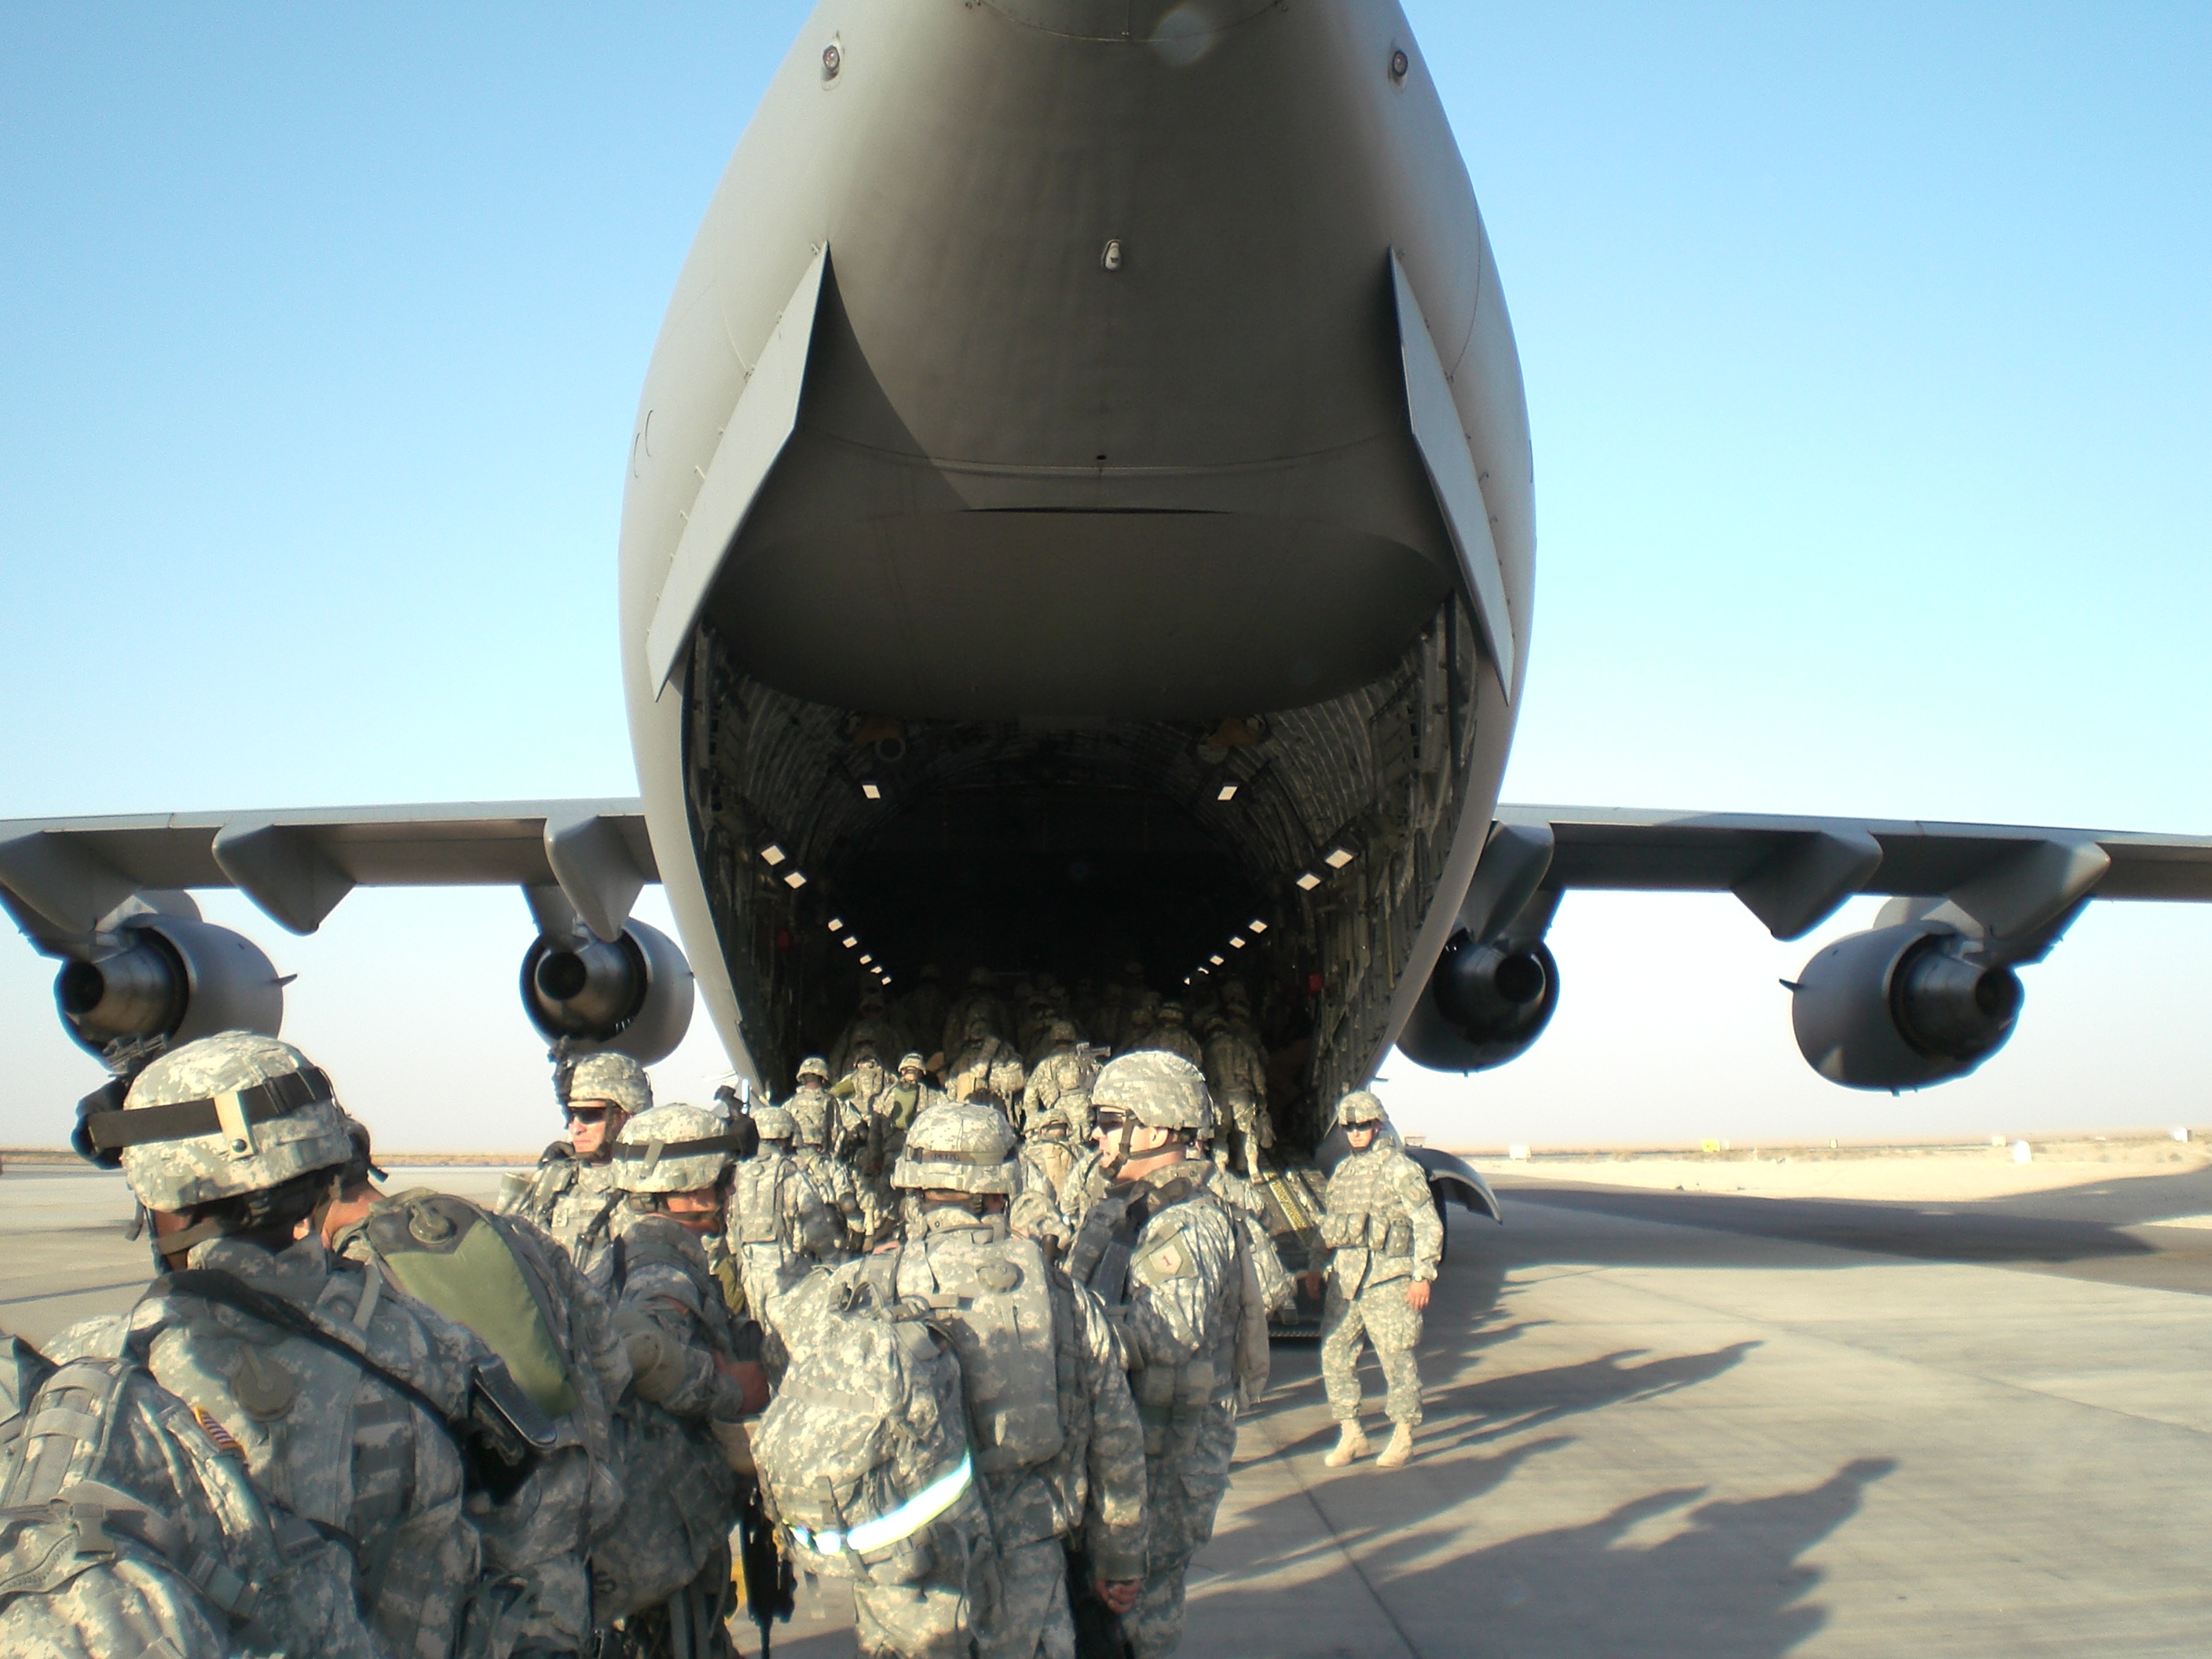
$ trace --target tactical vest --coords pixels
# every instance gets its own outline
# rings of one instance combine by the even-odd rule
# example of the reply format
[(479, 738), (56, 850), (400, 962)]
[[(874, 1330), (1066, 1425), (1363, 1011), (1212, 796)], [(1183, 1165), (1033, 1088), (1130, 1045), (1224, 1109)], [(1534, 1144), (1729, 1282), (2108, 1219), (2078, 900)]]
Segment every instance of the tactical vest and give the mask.
[(805, 1178), (787, 1155), (763, 1153), (737, 1164), (728, 1207), (730, 1235), (734, 1243), (743, 1245), (781, 1245), (795, 1249), (797, 1242), (786, 1237), (787, 1206), (783, 1202), (784, 1184), (792, 1178)]

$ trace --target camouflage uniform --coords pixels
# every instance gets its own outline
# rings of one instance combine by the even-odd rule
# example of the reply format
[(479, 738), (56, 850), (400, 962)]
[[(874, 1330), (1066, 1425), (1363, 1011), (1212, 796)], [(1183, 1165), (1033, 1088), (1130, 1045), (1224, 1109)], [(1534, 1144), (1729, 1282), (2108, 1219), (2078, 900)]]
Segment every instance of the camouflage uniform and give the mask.
[(100, 1659), (144, 1654), (167, 1659), (228, 1659), (246, 1654), (314, 1654), (318, 1659), (372, 1659), (379, 1651), (356, 1604), (351, 1555), (300, 1518), (264, 1502), (237, 1455), (142, 1369), (120, 1358), (82, 1357), (59, 1367), (25, 1398), (0, 1400), (16, 1417), (22, 1456), (0, 1455), (0, 1653), (46, 1659)]
[(1067, 1212), (1062, 1188), (1082, 1150), (1076, 1142), (1070, 1124), (1070, 1113), (1064, 1105), (1057, 1105), (1030, 1118), (1018, 1153), (1023, 1170), (1022, 1189), (1040, 1192), (1063, 1216)]
[[(1097, 1298), (1051, 1265), (1032, 1242), (1008, 1233), (1003, 1215), (924, 1198), (892, 1269), (896, 1291), (937, 1307), (959, 1354), (998, 1561), (998, 1608), (977, 1630), (977, 1651), (989, 1659), (1073, 1659), (1075, 1642), (1066, 1582), (1069, 1543), (1082, 1548), (1090, 1576), (1127, 1582), (1144, 1573), (1145, 1445), (1115, 1331)], [(1017, 1179), (1003, 1121), (996, 1115), (954, 1105), (919, 1121), (894, 1179), (904, 1192), (957, 1191), (1011, 1199)], [(1014, 1315), (970, 1316), (968, 1310), (989, 1291), (1012, 1296)], [(865, 1585), (856, 1596), (879, 1625), (882, 1593)]]
[(1265, 1063), (1255, 1043), (1226, 1018), (1211, 1016), (1201, 1063), (1218, 1106), (1231, 1120), (1234, 1134), (1224, 1138), (1229, 1161), (1248, 1176), (1257, 1176), (1259, 1151), (1273, 1146), (1273, 1124), (1267, 1114)]
[[(535, 1176), (506, 1176), (497, 1206), (498, 1214), (520, 1217), (551, 1237), (604, 1292), (608, 1223), (618, 1196), (614, 1190), (611, 1152), (616, 1135), (610, 1130), (599, 1157), (589, 1161), (578, 1158), (568, 1141), (556, 1141), (545, 1149)], [(653, 1107), (651, 1086), (643, 1067), (628, 1055), (599, 1053), (564, 1065), (556, 1074), (556, 1092), (565, 1111), (570, 1103), (604, 1102), (633, 1116)]]
[(1152, 1029), (1139, 1041), (1130, 1044), (1131, 1048), (1169, 1052), (1202, 1069), (1203, 1054), (1200, 1045), (1185, 1025), (1185, 1010), (1179, 1000), (1170, 999), (1159, 1002)]
[(893, 1128), (887, 1117), (890, 1082), (885, 1070), (872, 1049), (865, 1051), (832, 1092), (850, 1102), (864, 1119), (864, 1139), (852, 1163), (852, 1173), (862, 1217), (861, 1238), (869, 1243), (883, 1237), (896, 1218), (897, 1207), (889, 1176), (896, 1158)]
[(770, 1107), (753, 1114), (760, 1139), (757, 1153), (736, 1164), (724, 1232), (738, 1260), (747, 1306), (765, 1333), (764, 1358), (773, 1376), (782, 1370), (783, 1351), (773, 1304), (817, 1265), (835, 1265), (843, 1260), (843, 1222), (795, 1161), (789, 1149), (797, 1127), (786, 1109)]
[[(467, 1333), (370, 1273), (333, 1258), (315, 1235), (278, 1249), (230, 1234), (276, 1232), (293, 1207), (327, 1188), (354, 1153), (327, 1079), (289, 1044), (233, 1031), (187, 1044), (156, 1060), (133, 1082), (118, 1123), (93, 1122), (94, 1145), (118, 1146), (131, 1188), (149, 1212), (198, 1219), (157, 1241), (173, 1254), (185, 1249), (190, 1272), (159, 1279), (117, 1331), (120, 1352), (235, 1442), (258, 1486), (295, 1515), (359, 1540), (359, 1595), (375, 1634), (393, 1655), (438, 1659), (460, 1650), (465, 1618), (470, 1650), (496, 1647), (517, 1614), (510, 1589), (489, 1582), (479, 1589), (480, 1537), (464, 1512), (465, 1463), (457, 1426), (466, 1420), (481, 1346)], [(156, 1108), (171, 1109), (141, 1128), (130, 1119)], [(266, 1315), (238, 1305), (261, 1297)]]
[(596, 1553), (592, 1567), (604, 1613), (623, 1617), (628, 1651), (640, 1655), (675, 1650), (679, 1659), (730, 1651), (720, 1626), (732, 1609), (729, 1534), (741, 1509), (732, 1450), (742, 1441), (743, 1390), (734, 1374), (738, 1335), (701, 1243), (688, 1228), (656, 1207), (662, 1194), (722, 1188), (738, 1142), (725, 1120), (698, 1107), (669, 1103), (627, 1122), (615, 1152), (616, 1179), (624, 1196), (611, 1221), (615, 1327), (624, 1344), (635, 1378), (615, 1417), (630, 1498), (613, 1534)]
[(988, 1092), (1003, 1107), (1015, 1106), (1022, 1098), (1026, 1074), (1018, 1052), (1007, 1042), (994, 1034), (988, 1022), (980, 1017), (970, 1019), (966, 1029), (968, 1042), (947, 1069), (947, 1092), (956, 1103)]
[(1372, 1093), (1358, 1090), (1340, 1103), (1339, 1122), (1377, 1126), (1376, 1139), (1366, 1151), (1347, 1152), (1329, 1177), (1320, 1235), (1310, 1270), (1328, 1273), (1322, 1341), (1322, 1375), (1333, 1415), (1345, 1428), (1340, 1449), (1330, 1456), (1343, 1463), (1365, 1449), (1357, 1425), (1362, 1394), (1356, 1370), (1363, 1338), (1372, 1342), (1387, 1382), (1386, 1412), (1410, 1449), (1410, 1430), (1422, 1420), (1416, 1353), (1424, 1317), (1407, 1300), (1410, 1283), (1434, 1279), (1441, 1255), (1442, 1227), (1424, 1173), (1382, 1130), (1385, 1121), (1381, 1103)]
[[(1237, 1338), (1245, 1311), (1236, 1225), (1200, 1173), (1172, 1162), (1133, 1181), (1116, 1182), (1091, 1206), (1071, 1254), (1067, 1270), (1106, 1301), (1126, 1347), (1146, 1448), (1146, 1575), (1136, 1607), (1122, 1625), (1138, 1659), (1173, 1653), (1182, 1639), (1186, 1573), (1191, 1557), (1211, 1539), (1216, 1510), (1228, 1483), (1235, 1443)], [(1093, 1088), (1094, 1106), (1133, 1121), (1203, 1138), (1212, 1127), (1212, 1106), (1198, 1069), (1170, 1055), (1140, 1051), (1109, 1062)], [(1118, 1165), (1127, 1153), (1107, 1154)]]
[(944, 1029), (950, 1010), (950, 1003), (943, 988), (940, 971), (935, 963), (926, 963), (919, 971), (916, 986), (897, 1002), (896, 1020), (913, 1042), (928, 1043), (938, 1037)]
[(903, 1029), (888, 1018), (883, 997), (871, 992), (859, 1004), (860, 1012), (839, 1037), (828, 1057), (831, 1074), (841, 1079), (852, 1069), (864, 1048), (873, 1052), (879, 1064), (886, 1064), (908, 1048), (909, 1039)]
[[(631, 1383), (631, 1367), (606, 1303), (552, 1238), (519, 1217), (490, 1215), (460, 1197), (420, 1188), (380, 1198), (362, 1220), (337, 1233), (331, 1247), (348, 1261), (378, 1263), (388, 1279), (403, 1283), (411, 1263), (382, 1255), (394, 1238), (440, 1244), (471, 1216), (495, 1234), (519, 1272), (528, 1305), (505, 1312), (535, 1316), (527, 1334), (542, 1329), (557, 1357), (558, 1370), (539, 1381), (524, 1355), (506, 1355), (510, 1369), (555, 1422), (559, 1439), (514, 1496), (495, 1506), (483, 1492), (471, 1495), (466, 1508), (483, 1537), (485, 1568), (527, 1588), (528, 1599), (520, 1638), (529, 1650), (565, 1654), (590, 1651), (593, 1625), (588, 1558), (615, 1522), (625, 1497), (613, 1442), (612, 1407)], [(458, 1323), (470, 1324), (469, 1311), (424, 1286), (422, 1296)], [(471, 1327), (490, 1346), (501, 1333), (482, 1323)], [(479, 1269), (474, 1279), (487, 1288), (499, 1281)]]
[(1081, 1044), (1073, 1023), (1060, 1019), (1048, 1028), (1053, 1047), (1030, 1070), (1022, 1096), (1025, 1130), (1035, 1115), (1059, 1105), (1072, 1093), (1082, 1092), (1080, 1117), (1070, 1117), (1073, 1138), (1078, 1141), (1087, 1140), (1090, 1130), (1089, 1090), (1098, 1069), (1087, 1046)]
[(1003, 1032), (1011, 1027), (1010, 1012), (996, 994), (994, 979), (988, 969), (979, 967), (970, 971), (968, 988), (951, 1004), (941, 1030), (940, 1051), (948, 1056), (957, 1052), (975, 1019), (980, 1016), (985, 1022), (987, 1032)]

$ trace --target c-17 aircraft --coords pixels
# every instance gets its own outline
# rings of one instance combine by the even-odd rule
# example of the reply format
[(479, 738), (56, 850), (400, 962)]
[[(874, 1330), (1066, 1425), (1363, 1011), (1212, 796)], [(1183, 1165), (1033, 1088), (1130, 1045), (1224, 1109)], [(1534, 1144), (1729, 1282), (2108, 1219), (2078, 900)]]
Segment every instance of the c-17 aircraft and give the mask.
[[(230, 1026), (277, 1030), (283, 988), (258, 945), (199, 920), (186, 890), (234, 885), (290, 931), (311, 933), (356, 884), (514, 884), (538, 927), (522, 965), (525, 1008), (547, 1037), (659, 1058), (689, 1025), (695, 984), (738, 1073), (779, 1093), (872, 984), (902, 989), (924, 962), (1114, 969), (1134, 956), (1165, 981), (1237, 975), (1272, 988), (1296, 1063), (1285, 1127), (1310, 1146), (1325, 1103), (1374, 1073), (1394, 1043), (1423, 1066), (1466, 1073), (1510, 1060), (1540, 1036), (1559, 994), (1545, 931), (1564, 891), (1636, 888), (1733, 892), (1779, 939), (1802, 937), (1856, 893), (1891, 895), (1875, 927), (1829, 945), (1790, 982), (1797, 1041), (1820, 1074), (1850, 1088), (1915, 1089), (1966, 1073), (2003, 1045), (2021, 1012), (2020, 980), (2092, 898), (2212, 898), (2212, 839), (2032, 828), (1498, 805), (1533, 639), (1535, 539), (1532, 449), (1512, 325), (1471, 184), (1415, 39), (1391, 0), (826, 1), (805, 27), (737, 147), (677, 284), (645, 381), (626, 465), (618, 617), (640, 798), (0, 823), (0, 897), (36, 947), (58, 959), (61, 1017), (120, 1077), (161, 1046)], [(629, 915), (644, 883), (665, 885), (683, 948)]]

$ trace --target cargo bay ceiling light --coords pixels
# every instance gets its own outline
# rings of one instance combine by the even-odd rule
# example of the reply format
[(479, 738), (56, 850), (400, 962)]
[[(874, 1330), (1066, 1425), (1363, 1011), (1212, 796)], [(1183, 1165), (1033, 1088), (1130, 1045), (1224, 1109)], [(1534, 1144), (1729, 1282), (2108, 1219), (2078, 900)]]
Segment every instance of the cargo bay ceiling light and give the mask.
[(870, 953), (863, 952), (858, 959), (864, 964), (871, 963), (873, 959)]
[(1339, 846), (1326, 854), (1323, 861), (1333, 870), (1341, 870), (1353, 860), (1354, 854), (1346, 848)]
[(848, 933), (842, 941), (845, 948), (856, 948), (858, 945), (857, 937)]
[(878, 784), (872, 781), (861, 783), (861, 790), (866, 799), (871, 801), (879, 801), (882, 797), (881, 789)]
[(1217, 800), (1224, 803), (1231, 801), (1237, 794), (1239, 786), (1234, 782), (1222, 784), (1218, 793)]
[(1320, 884), (1321, 878), (1310, 872), (1303, 872), (1296, 879), (1295, 884), (1303, 890), (1310, 891)]
[(1261, 934), (1267, 931), (1268, 924), (1261, 919), (1255, 918), (1247, 922), (1248, 931), (1254, 935)]
[(1247, 941), (1243, 936), (1233, 936), (1229, 942), (1231, 948), (1240, 950), (1245, 947)]
[(845, 925), (841, 919), (833, 917), (827, 923), (828, 930), (834, 934), (842, 931)]
[(1209, 963), (1214, 966), (1223, 965), (1224, 958), (1218, 954), (1209, 956)]
[(804, 873), (795, 869), (785, 874), (783, 878), (787, 886), (794, 890), (800, 888), (806, 884), (807, 879)]
[(787, 855), (779, 844), (772, 842), (766, 845), (761, 849), (760, 855), (765, 863), (773, 868), (785, 862)]

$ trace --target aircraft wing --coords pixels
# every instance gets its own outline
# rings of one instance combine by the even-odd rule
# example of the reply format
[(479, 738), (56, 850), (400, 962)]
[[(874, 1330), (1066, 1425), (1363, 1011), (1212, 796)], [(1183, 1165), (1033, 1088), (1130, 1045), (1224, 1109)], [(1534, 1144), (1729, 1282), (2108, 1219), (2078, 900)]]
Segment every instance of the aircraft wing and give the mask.
[(602, 939), (617, 937), (641, 887), (659, 876), (639, 802), (619, 799), (370, 807), (0, 821), (0, 901), (40, 948), (64, 955), (119, 905), (140, 891), (234, 886), (289, 931), (308, 934), (355, 886), (514, 885), (526, 889), (559, 889), (577, 914)]
[(2212, 837), (2039, 827), (1533, 805), (1501, 805), (1464, 915), (1470, 927), (1510, 927), (1522, 908), (1542, 896), (1578, 890), (1731, 891), (1780, 939), (1802, 937), (1858, 892), (1943, 901), (1990, 936), (2024, 939), (2050, 927), (2087, 898), (2212, 901)]

